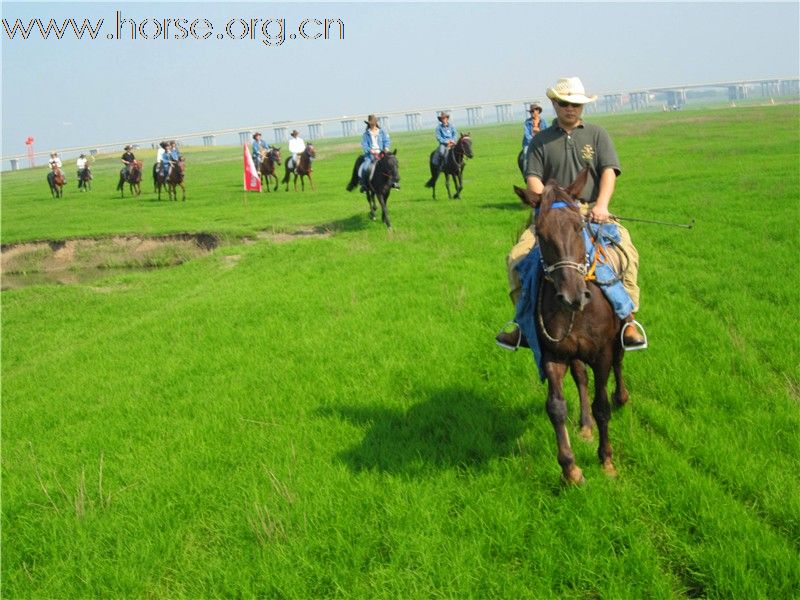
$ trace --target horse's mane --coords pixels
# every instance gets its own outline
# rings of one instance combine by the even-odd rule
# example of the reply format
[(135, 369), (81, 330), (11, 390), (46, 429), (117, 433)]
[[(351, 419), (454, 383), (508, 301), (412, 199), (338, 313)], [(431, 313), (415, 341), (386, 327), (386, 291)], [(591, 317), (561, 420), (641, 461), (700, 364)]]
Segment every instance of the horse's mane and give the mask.
[(578, 202), (570, 195), (569, 191), (559, 186), (556, 180), (549, 180), (542, 193), (539, 209), (540, 218), (546, 217), (552, 208), (553, 204), (560, 201), (565, 203), (568, 210), (567, 214), (574, 214), (580, 218), (580, 208)]

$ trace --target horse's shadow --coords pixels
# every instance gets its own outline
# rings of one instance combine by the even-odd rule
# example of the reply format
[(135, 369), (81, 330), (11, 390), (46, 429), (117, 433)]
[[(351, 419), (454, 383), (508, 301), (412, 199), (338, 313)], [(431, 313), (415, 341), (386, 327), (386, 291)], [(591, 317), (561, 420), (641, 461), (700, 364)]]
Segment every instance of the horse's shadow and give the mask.
[(369, 471), (416, 475), (423, 474), (431, 469), (468, 468), (483, 468), (494, 458), (513, 455), (517, 448), (517, 440), (524, 433), (527, 414), (524, 410), (504, 408), (495, 404), (488, 398), (471, 390), (453, 388), (433, 391), (427, 399), (405, 410), (382, 407), (342, 406), (322, 409), (321, 414), (339, 417), (359, 427), (366, 427), (367, 431), (360, 443), (338, 454), (338, 458), (354, 472)]
[(370, 222), (365, 215), (358, 213), (346, 218), (336, 220), (324, 223), (317, 226), (317, 229), (328, 230), (335, 232), (347, 232), (364, 230), (368, 226)]

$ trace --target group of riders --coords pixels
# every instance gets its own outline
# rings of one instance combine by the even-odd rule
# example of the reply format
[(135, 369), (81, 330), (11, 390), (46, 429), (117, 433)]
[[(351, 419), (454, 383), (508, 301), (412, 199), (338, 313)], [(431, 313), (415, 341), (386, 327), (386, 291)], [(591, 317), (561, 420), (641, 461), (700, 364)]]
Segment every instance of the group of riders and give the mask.
[[(619, 277), (625, 300), (608, 298), (622, 323), (621, 344), (628, 351), (647, 348), (647, 338), (635, 315), (639, 308), (638, 255), (628, 232), (609, 212), (609, 204), (614, 191), (616, 178), (622, 173), (613, 143), (605, 130), (582, 120), (583, 107), (598, 97), (586, 95), (582, 81), (577, 77), (564, 77), (546, 91), (556, 115), (549, 127), (542, 115), (542, 106), (535, 102), (528, 106), (529, 117), (524, 121), (520, 167), (529, 191), (540, 195), (549, 181), (554, 180), (563, 186), (575, 181), (582, 170), (589, 169), (587, 182), (576, 198), (586, 223), (601, 224), (625, 258)], [(358, 180), (362, 192), (368, 189), (377, 161), (390, 150), (390, 136), (381, 127), (375, 115), (369, 115), (362, 138), (363, 161), (358, 171)], [(533, 214), (528, 226), (507, 257), (507, 266), (511, 301), (519, 308), (523, 287), (517, 268), (537, 246)], [(432, 188), (459, 139), (459, 135), (447, 112), (439, 112), (435, 134), (438, 146), (431, 157), (431, 178), (425, 185)], [(499, 346), (512, 350), (530, 345), (514, 319), (512, 329), (501, 331), (495, 338)], [(347, 189), (352, 190), (355, 184), (352, 180)], [(608, 287), (601, 286), (608, 297)]]
[[(645, 348), (647, 343), (643, 328), (634, 318), (639, 305), (638, 268), (638, 254), (626, 229), (615, 220), (608, 210), (616, 179), (622, 173), (613, 143), (605, 130), (582, 120), (583, 107), (598, 97), (586, 95), (581, 79), (567, 76), (545, 91), (557, 116), (549, 127), (542, 116), (542, 107), (536, 103), (529, 105), (529, 115), (523, 126), (521, 168), (529, 193), (541, 194), (548, 182), (554, 180), (564, 185), (576, 180), (581, 170), (588, 169), (588, 180), (577, 199), (586, 222), (606, 224), (613, 228), (616, 243), (626, 258), (624, 272), (619, 276), (629, 299), (616, 312), (623, 323), (622, 344), (627, 349)], [(369, 115), (361, 141), (363, 160), (357, 171), (361, 191), (366, 191), (378, 161), (390, 151), (391, 140), (375, 115)], [(508, 278), (512, 302), (518, 306), (523, 287), (517, 268), (537, 246), (534, 222), (532, 217), (526, 229), (507, 257)], [(447, 112), (440, 112), (435, 133), (438, 146), (431, 159), (433, 177), (425, 185), (433, 187), (437, 171), (441, 171), (459, 138)], [(164, 182), (181, 159), (175, 140), (160, 143), (153, 173)], [(503, 331), (496, 336), (497, 344), (504, 348), (515, 350), (521, 346), (529, 346), (524, 333), (516, 324), (512, 331)], [(290, 158), (286, 167), (295, 172), (307, 145), (295, 129), (289, 140)], [(270, 148), (258, 132), (253, 135), (252, 156), (257, 169)], [(136, 159), (130, 146), (125, 146), (122, 158), (121, 182), (127, 180)], [(61, 174), (61, 160), (56, 153), (51, 153), (49, 178), (51, 182), (56, 173)], [(82, 153), (77, 163), (79, 181), (89, 169), (88, 159)], [(354, 180), (347, 189), (354, 187)]]
[[(291, 155), (287, 163), (287, 169), (292, 172), (296, 172), (300, 162), (300, 156), (305, 152), (307, 147), (306, 143), (300, 135), (299, 131), (293, 130), (290, 135), (288, 142), (288, 149)], [(251, 153), (257, 171), (259, 171), (261, 163), (267, 156), (271, 149), (269, 144), (263, 140), (261, 132), (255, 132), (252, 136), (253, 140)], [(314, 156), (309, 156), (310, 161), (314, 161)]]

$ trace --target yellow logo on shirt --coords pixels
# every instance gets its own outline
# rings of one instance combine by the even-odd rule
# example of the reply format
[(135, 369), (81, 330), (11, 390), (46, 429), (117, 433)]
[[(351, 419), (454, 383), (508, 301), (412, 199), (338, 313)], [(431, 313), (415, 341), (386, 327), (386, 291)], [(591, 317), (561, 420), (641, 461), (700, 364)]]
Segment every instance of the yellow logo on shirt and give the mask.
[(587, 144), (588, 145), (584, 145), (581, 151), (581, 155), (584, 160), (589, 161), (593, 159), (594, 155), (594, 150), (591, 146)]

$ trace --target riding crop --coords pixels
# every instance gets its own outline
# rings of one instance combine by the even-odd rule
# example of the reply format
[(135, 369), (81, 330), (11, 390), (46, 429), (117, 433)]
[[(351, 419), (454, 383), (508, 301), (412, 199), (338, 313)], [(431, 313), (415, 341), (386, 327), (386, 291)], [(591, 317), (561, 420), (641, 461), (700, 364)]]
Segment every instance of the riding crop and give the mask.
[(615, 215), (613, 217), (618, 220), (622, 220), (645, 223), (652, 224), (656, 224), (660, 225), (677, 227), (689, 229), (693, 228), (696, 219), (692, 219), (690, 223), (686, 224), (643, 219), (637, 218), (626, 217)]

